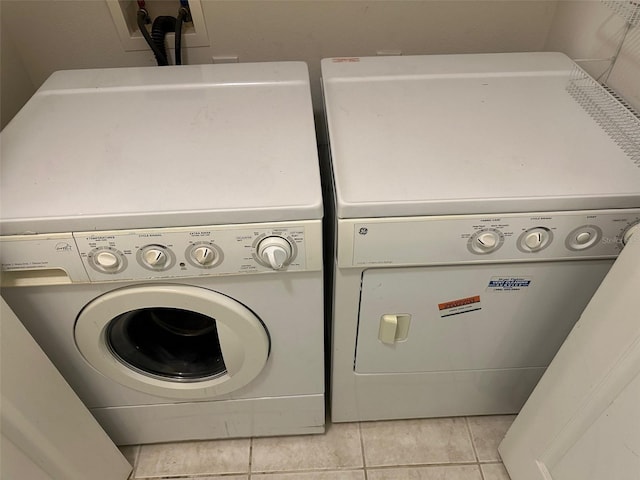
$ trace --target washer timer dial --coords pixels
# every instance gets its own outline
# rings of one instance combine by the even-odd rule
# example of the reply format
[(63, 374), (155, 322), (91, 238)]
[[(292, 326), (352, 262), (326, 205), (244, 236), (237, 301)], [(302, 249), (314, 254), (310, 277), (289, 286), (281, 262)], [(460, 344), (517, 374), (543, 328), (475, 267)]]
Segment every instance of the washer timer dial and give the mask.
[(156, 271), (162, 271), (167, 270), (173, 266), (175, 262), (175, 258), (171, 251), (166, 246), (153, 244), (151, 245), (147, 245), (139, 249), (137, 255), (138, 261), (145, 269)]
[(261, 240), (257, 247), (257, 256), (263, 265), (267, 266), (275, 270), (280, 270), (290, 262), (294, 257), (294, 252), (292, 246), (285, 238), (278, 236), (268, 236)]

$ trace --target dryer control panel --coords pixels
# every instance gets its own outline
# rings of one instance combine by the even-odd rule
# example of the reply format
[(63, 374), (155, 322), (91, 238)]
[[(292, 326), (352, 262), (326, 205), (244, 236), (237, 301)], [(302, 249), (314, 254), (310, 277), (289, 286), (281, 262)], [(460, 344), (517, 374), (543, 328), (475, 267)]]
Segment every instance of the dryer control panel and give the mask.
[(521, 261), (542, 261), (589, 258), (615, 258), (627, 242), (637, 237), (640, 242), (640, 209), (621, 209), (621, 210), (474, 215), (338, 220), (338, 266), (343, 267), (392, 266)]
[(322, 269), (322, 234), (320, 221), (302, 221), (294, 224), (276, 223), (102, 231), (61, 234), (9, 236), (1, 237), (3, 283), (64, 283), (88, 281), (92, 282), (230, 275), (274, 272), (315, 271)]

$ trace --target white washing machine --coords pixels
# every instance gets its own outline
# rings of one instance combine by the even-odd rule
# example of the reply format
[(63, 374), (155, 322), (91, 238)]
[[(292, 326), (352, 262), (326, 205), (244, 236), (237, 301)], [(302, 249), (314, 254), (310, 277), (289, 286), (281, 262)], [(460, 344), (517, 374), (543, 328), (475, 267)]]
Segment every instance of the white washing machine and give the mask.
[(335, 422), (400, 418), (517, 413), (640, 221), (640, 121), (565, 56), (557, 53), (496, 54), (324, 59), (322, 71), (335, 194), (335, 247), (332, 328), (331, 417)]
[(125, 444), (248, 436), (319, 433), (324, 431), (324, 373), (322, 231), (323, 208), (307, 67), (302, 62), (114, 69), (57, 72), (48, 80), (2, 133), (2, 196), (1, 225), (2, 295), (115, 442)]

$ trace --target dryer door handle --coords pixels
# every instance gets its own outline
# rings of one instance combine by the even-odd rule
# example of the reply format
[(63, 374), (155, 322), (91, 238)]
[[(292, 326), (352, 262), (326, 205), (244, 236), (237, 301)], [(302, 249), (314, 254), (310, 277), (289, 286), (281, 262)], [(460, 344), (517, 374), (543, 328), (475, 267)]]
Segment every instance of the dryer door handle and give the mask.
[(380, 322), (378, 338), (382, 343), (392, 345), (398, 342), (407, 340), (411, 316), (407, 314), (385, 314), (380, 318)]

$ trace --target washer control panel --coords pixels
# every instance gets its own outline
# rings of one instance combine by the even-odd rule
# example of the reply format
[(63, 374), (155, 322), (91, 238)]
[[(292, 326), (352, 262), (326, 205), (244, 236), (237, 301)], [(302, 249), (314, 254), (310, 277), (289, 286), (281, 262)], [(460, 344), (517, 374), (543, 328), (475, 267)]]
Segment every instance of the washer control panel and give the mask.
[(338, 233), (338, 264), (342, 267), (348, 266), (421, 265), (467, 262), (522, 261), (533, 261), (580, 258), (615, 258), (634, 235), (640, 237), (640, 208), (601, 211), (551, 212), (495, 215), (465, 215), (401, 218), (386, 219), (382, 218), (351, 220), (339, 220)]
[(288, 270), (286, 271), (306, 270), (305, 231), (304, 225), (281, 227), (232, 228), (214, 227), (192, 228), (168, 228), (132, 231), (90, 232), (73, 232), (81, 258), (86, 265), (90, 280), (100, 280), (138, 278), (164, 278), (209, 275), (216, 275)]
[(320, 220), (291, 223), (273, 223), (104, 231), (43, 235), (38, 234), (2, 237), (2, 273), (15, 272), (16, 282), (47, 283), (54, 275), (61, 282), (112, 281), (229, 275), (293, 271), (318, 271), (322, 269), (322, 233)]

